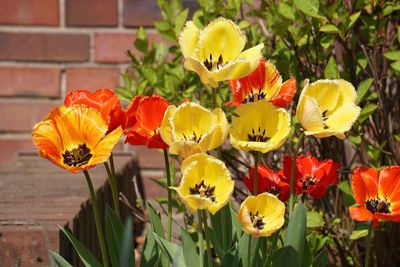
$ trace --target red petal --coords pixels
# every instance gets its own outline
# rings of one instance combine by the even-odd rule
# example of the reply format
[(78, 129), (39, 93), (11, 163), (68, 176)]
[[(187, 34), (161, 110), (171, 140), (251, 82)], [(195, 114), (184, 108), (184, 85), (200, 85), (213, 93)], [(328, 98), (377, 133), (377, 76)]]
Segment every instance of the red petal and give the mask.
[(359, 167), (354, 170), (351, 179), (351, 185), (356, 203), (361, 206), (365, 206), (366, 201), (372, 198), (376, 198), (378, 191), (378, 170), (371, 168)]
[(349, 208), (350, 217), (351, 216), (354, 220), (361, 221), (368, 221), (373, 219), (374, 217), (372, 213), (370, 211), (363, 207), (357, 206), (353, 206)]
[(282, 86), (277, 96), (274, 97), (269, 100), (272, 104), (278, 107), (282, 107), (284, 108), (288, 106), (289, 106), (293, 99), (294, 95), (296, 91), (296, 79), (293, 77), (282, 84)]

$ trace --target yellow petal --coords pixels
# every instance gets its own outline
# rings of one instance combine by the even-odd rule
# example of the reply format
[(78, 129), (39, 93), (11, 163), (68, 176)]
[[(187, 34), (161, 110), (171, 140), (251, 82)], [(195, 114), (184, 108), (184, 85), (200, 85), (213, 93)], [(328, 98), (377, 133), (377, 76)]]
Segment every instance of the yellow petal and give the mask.
[[(213, 214), (221, 208), (228, 202), (234, 187), (234, 183), (231, 178), (228, 170), (223, 162), (206, 154), (200, 153), (191, 156), (184, 160), (181, 167), (182, 175), (182, 180), (178, 188), (174, 188), (178, 193), (181, 199), (194, 211), (198, 209), (208, 209)], [(206, 187), (213, 188), (212, 196), (214, 197), (214, 200), (208, 197), (197, 194), (193, 194), (191, 191), (202, 183), (203, 182)]]
[(277, 95), (282, 85), (282, 78), (277, 69), (276, 70), (276, 66), (269, 61), (265, 61), (265, 81), (263, 91), (266, 95), (265, 99), (269, 99)]
[(184, 158), (194, 154), (204, 152), (197, 142), (180, 140), (180, 141), (173, 141), (169, 147), (169, 153), (174, 155), (178, 155)]
[(329, 111), (333, 110), (337, 104), (340, 95), (339, 84), (338, 80), (319, 80), (315, 82), (307, 85), (302, 92), (300, 98), (300, 102), (303, 95), (304, 96), (309, 96), (313, 98), (318, 104), (319, 108), (322, 112), (326, 110)]
[(201, 62), (197, 59), (190, 58), (186, 58), (184, 62), (184, 67), (189, 70), (196, 72), (199, 76), (202, 82), (202, 83), (207, 84), (214, 88), (218, 87), (218, 81), (214, 80), (214, 78), (210, 76), (210, 71), (204, 66), (202, 62)]
[(198, 44), (199, 37), (200, 35), (200, 31), (195, 25), (192, 21), (187, 21), (182, 31), (179, 36), (179, 44), (181, 48), (183, 56), (186, 58), (190, 57), (194, 55), (195, 49)]
[(326, 121), (326, 125), (328, 126), (330, 130), (340, 132), (342, 133), (347, 131), (350, 130), (353, 124), (358, 117), (360, 113), (361, 108), (352, 103), (347, 103), (342, 106), (335, 111)]
[[(245, 199), (245, 200), (241, 205), (238, 214), (238, 218), (242, 225), (243, 231), (254, 236), (254, 237), (261, 236), (269, 236), (278, 230), (283, 226), (284, 220), (285, 207), (284, 203), (275, 196), (269, 193), (263, 193), (256, 196), (251, 196)], [(262, 220), (264, 226), (260, 229), (256, 228), (250, 218), (250, 212), (253, 216), (258, 213), (258, 218)]]
[(318, 131), (323, 130), (324, 126), (324, 125), (321, 112), (315, 99), (306, 95), (301, 98), (297, 107), (296, 116), (301, 123), (304, 128), (308, 131)]
[(172, 131), (171, 119), (175, 111), (176, 111), (176, 107), (174, 105), (170, 105), (166, 110), (160, 127), (160, 135), (164, 142), (169, 145), (173, 142)]
[(249, 69), (239, 68), (238, 67), (229, 79), (232, 80), (241, 78), (249, 74), (255, 70), (258, 67), (259, 61), (262, 56), (261, 50), (263, 49), (264, 45), (263, 43), (257, 45), (242, 52), (239, 56), (237, 60), (249, 62)]
[(120, 139), (120, 138), (123, 133), (121, 126), (120, 126), (104, 137), (93, 149), (93, 157), (90, 159), (89, 164), (95, 165), (107, 161), (111, 154), (112, 150), (116, 144), (117, 144)]
[[(257, 101), (255, 102), (239, 106), (235, 111), (235, 114), (232, 118), (232, 123), (230, 139), (232, 146), (239, 150), (248, 151), (252, 150), (264, 153), (279, 148), (285, 141), (290, 131), (290, 117), (286, 110), (276, 107), (266, 101)], [(256, 141), (252, 140), (248, 137), (254, 135), (262, 136), (267, 140), (265, 141), (258, 140)]]
[(232, 61), (236, 59), (240, 54), (244, 47), (246, 42), (246, 39), (240, 29), (235, 23), (230, 20), (221, 17), (214, 20), (204, 28), (201, 38), (200, 43), (202, 47), (200, 47), (198, 58), (202, 61), (210, 58), (210, 54), (215, 62), (221, 54), (223, 62)]

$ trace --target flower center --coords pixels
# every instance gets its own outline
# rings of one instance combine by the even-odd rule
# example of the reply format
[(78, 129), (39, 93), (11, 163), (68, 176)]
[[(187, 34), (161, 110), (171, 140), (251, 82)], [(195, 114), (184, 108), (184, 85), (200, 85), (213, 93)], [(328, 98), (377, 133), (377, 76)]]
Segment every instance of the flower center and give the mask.
[(183, 133), (183, 137), (185, 141), (193, 141), (199, 143), (202, 137), (202, 135), (201, 133), (198, 137), (195, 131), (193, 131), (193, 133), (191, 135), (187, 136), (186, 137), (185, 133)]
[(264, 217), (265, 216), (260, 217), (258, 214), (258, 210), (254, 216), (251, 211), (250, 214), (250, 219), (253, 225), (253, 227), (257, 229), (258, 230), (262, 230), (265, 224), (262, 220)]
[(64, 154), (62, 154), (63, 158), (63, 163), (71, 167), (72, 166), (82, 166), (88, 163), (90, 159), (93, 155), (90, 153), (90, 149), (87, 147), (85, 143), (78, 146), (78, 147), (71, 150), (65, 150)]
[(369, 200), (365, 202), (366, 206), (367, 209), (372, 213), (378, 212), (388, 214), (386, 213), (391, 213), (390, 209), (390, 203), (385, 199), (386, 200), (382, 200), (378, 197), (374, 199), (369, 199)]
[(258, 129), (257, 134), (253, 128), (251, 134), (248, 134), (248, 139), (249, 141), (260, 142), (266, 142), (271, 138), (267, 136), (266, 137), (265, 130), (264, 128), (262, 132), (261, 133), (261, 129), (259, 126)]
[[(204, 66), (210, 71), (216, 68), (218, 71), (218, 69), (223, 67), (223, 59), (222, 55), (219, 55), (218, 60), (213, 62), (213, 58), (211, 53), (210, 52), (209, 59), (207, 57), (203, 62)], [(226, 61), (225, 63), (227, 63)]]
[(316, 181), (314, 177), (313, 178), (310, 174), (306, 174), (305, 178), (303, 178), (302, 183), (303, 183), (302, 187), (303, 189), (307, 189), (310, 185), (311, 186), (315, 185)]
[(252, 88), (250, 92), (244, 99), (243, 98), (242, 104), (244, 104), (264, 99), (266, 96), (266, 94), (260, 90), (262, 89), (260, 87), (258, 91), (259, 92), (254, 92)]
[(189, 188), (191, 194), (194, 195), (199, 196), (202, 198), (206, 198), (208, 199), (212, 202), (216, 202), (215, 195), (214, 196), (215, 190), (215, 186), (211, 187), (210, 185), (205, 186), (204, 180), (203, 180), (199, 183), (201, 184), (195, 184), (195, 186), (193, 188)]

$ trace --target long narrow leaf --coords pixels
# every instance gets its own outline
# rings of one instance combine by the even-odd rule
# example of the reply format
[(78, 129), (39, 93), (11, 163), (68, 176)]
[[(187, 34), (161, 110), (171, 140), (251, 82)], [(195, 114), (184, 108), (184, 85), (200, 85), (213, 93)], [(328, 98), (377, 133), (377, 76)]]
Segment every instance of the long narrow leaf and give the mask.
[(133, 234), (132, 236), (133, 230), (133, 224), (132, 219), (133, 218), (129, 217), (126, 223), (124, 230), (123, 236), (121, 240), (122, 240), (120, 258), (120, 266), (122, 267), (129, 266), (133, 266), (135, 265), (134, 258), (134, 253)]
[(50, 250), (49, 253), (51, 257), (59, 267), (71, 267), (73, 266), (62, 257), (62, 256), (55, 252)]
[(111, 258), (112, 266), (120, 266), (120, 260), (121, 242), (123, 235), (123, 225), (119, 218), (111, 208), (108, 205), (106, 208), (105, 219), (106, 223), (105, 225), (106, 231), (106, 235), (110, 257)]
[(61, 228), (61, 231), (65, 234), (72, 244), (79, 257), (83, 263), (86, 267), (101, 267), (101, 266), (93, 254), (77, 239), (70, 233), (67, 229)]

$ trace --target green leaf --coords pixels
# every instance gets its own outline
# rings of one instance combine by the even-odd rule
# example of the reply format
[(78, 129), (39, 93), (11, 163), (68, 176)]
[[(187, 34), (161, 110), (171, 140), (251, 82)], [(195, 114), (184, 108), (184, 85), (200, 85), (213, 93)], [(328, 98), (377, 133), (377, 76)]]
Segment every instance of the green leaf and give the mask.
[(211, 216), (211, 228), (212, 226), (214, 236), (218, 246), (220, 247), (224, 254), (231, 248), (232, 238), (232, 223), (231, 218), (230, 207), (229, 205), (225, 205), (224, 207), (219, 210), (216, 214)]
[(233, 246), (229, 252), (225, 254), (223, 258), (222, 257), (221, 267), (239, 267), (239, 260), (237, 246)]
[(141, 255), (140, 267), (152, 267), (161, 266), (161, 264), (159, 261), (159, 257), (160, 257), (157, 244), (156, 243), (154, 237), (153, 232), (150, 228), (147, 232), (146, 237)]
[(323, 267), (327, 266), (328, 262), (328, 256), (326, 251), (324, 248), (314, 259), (312, 265), (312, 267)]
[(292, 21), (295, 21), (295, 14), (294, 14), (292, 6), (282, 1), (282, 2), (279, 3), (278, 10), (279, 14), (284, 17)]
[(319, 30), (322, 32), (331, 33), (337, 33), (341, 31), (334, 25), (332, 24), (326, 24), (322, 26), (321, 26)]
[(134, 257), (135, 255), (134, 251), (133, 236), (133, 221), (131, 217), (129, 217), (127, 221), (124, 229), (122, 238), (121, 238), (120, 242), (122, 242), (121, 246), (120, 257), (120, 267), (130, 266), (134, 266), (135, 265), (135, 261)]
[(163, 227), (161, 221), (160, 216), (153, 207), (149, 202), (148, 204), (148, 208), (149, 216), (151, 223), (151, 230), (159, 236), (165, 239), (165, 235)]
[(320, 41), (321, 46), (326, 49), (330, 47), (335, 39), (335, 36), (333, 35), (325, 35), (327, 36), (323, 36)]
[(352, 233), (350, 237), (350, 240), (356, 240), (360, 238), (364, 237), (368, 235), (368, 232), (369, 224), (363, 223), (365, 224), (360, 224), (356, 225), (356, 226)]
[(230, 204), (230, 209), (231, 219), (233, 227), (233, 229), (236, 234), (237, 240), (241, 237), (243, 232), (242, 230), (242, 226), (237, 217), (237, 213), (236, 212)]
[(197, 267), (202, 267), (200, 266), (199, 265), (199, 261), (196, 259), (199, 259), (199, 255), (197, 252), (196, 246), (194, 242), (189, 234), (185, 229), (181, 228), (181, 235), (183, 243), (183, 250), (184, 258), (186, 265), (186, 266)]
[(296, 250), (299, 257), (299, 261), (301, 262), (304, 249), (305, 236), (306, 224), (306, 212), (303, 205), (301, 201), (299, 201), (289, 219), (288, 225), (284, 239), (284, 246), (292, 246)]
[(72, 265), (68, 262), (61, 256), (57, 253), (53, 251), (50, 250), (49, 252), (51, 257), (59, 267), (72, 267)]
[(373, 81), (373, 79), (372, 78), (368, 78), (360, 83), (357, 89), (357, 101), (356, 103), (358, 104), (363, 100), (369, 89)]
[(298, 253), (292, 246), (285, 246), (276, 251), (276, 252), (273, 257), (273, 260), (272, 267), (281, 267), (285, 266), (296, 267), (301, 266), (299, 258)]
[(307, 227), (310, 228), (315, 228), (322, 227), (324, 224), (323, 217), (322, 219), (322, 214), (319, 212), (313, 210), (311, 211), (307, 211), (306, 213), (307, 223)]
[(353, 199), (353, 194), (352, 189), (348, 181), (342, 181), (337, 185), (339, 189), (340, 190), (341, 190), (343, 194), (343, 199), (346, 206), (348, 207), (354, 204), (355, 202), (354, 197)]
[(185, 261), (183, 253), (182, 247), (179, 246), (162, 238), (156, 234), (154, 234), (154, 237), (156, 242), (163, 253), (169, 260), (172, 265), (178, 267), (186, 267)]
[[(238, 249), (239, 257), (245, 267), (245, 263), (247, 263), (248, 259), (248, 244), (251, 236), (248, 234), (244, 233), (240, 239), (238, 243)], [(251, 238), (251, 262), (255, 265), (253, 266), (257, 266), (258, 265), (254, 264), (258, 248), (258, 246), (259, 238)]]
[(393, 63), (392, 62), (391, 66), (394, 70), (399, 71), (400, 71), (400, 61), (397, 61)]
[(351, 28), (358, 19), (361, 13), (361, 11), (357, 11), (359, 12), (356, 12), (351, 15), (350, 15), (349, 19), (349, 23), (347, 27), (347, 30)]
[(353, 144), (358, 145), (361, 143), (361, 137), (359, 136), (350, 135), (349, 137), (348, 135), (348, 138)]
[(384, 54), (384, 55), (387, 59), (395, 61), (399, 61), (400, 59), (400, 50), (397, 50), (393, 51), (389, 51), (385, 53)]
[(176, 16), (174, 20), (175, 26), (175, 31), (176, 35), (178, 35), (182, 29), (187, 19), (189, 11), (189, 9), (185, 9)]
[(106, 209), (105, 218), (106, 223), (105, 226), (107, 242), (109, 253), (111, 260), (112, 266), (120, 266), (120, 260), (121, 242), (123, 235), (123, 225), (119, 218), (111, 208), (107, 205)]
[(377, 109), (378, 105), (376, 104), (371, 103), (369, 104), (368, 104), (361, 109), (360, 115), (358, 119), (359, 122), (361, 123), (366, 119)]
[(333, 55), (332, 57), (331, 55), (330, 59), (329, 59), (324, 71), (324, 75), (326, 79), (336, 79), (340, 78), (340, 76), (337, 64), (336, 65), (336, 61)]
[(294, 4), (296, 7), (297, 8), (307, 15), (320, 19), (325, 19), (324, 17), (319, 14), (319, 1), (317, 0), (294, 0)]
[(148, 42), (146, 33), (143, 27), (140, 27), (137, 33), (136, 37), (137, 37), (134, 43), (135, 48), (144, 53), (146, 53), (148, 49)]
[(101, 267), (101, 266), (94, 255), (77, 239), (70, 233), (67, 229), (61, 228), (61, 231), (65, 234), (72, 244), (79, 257), (83, 263), (86, 267)]

